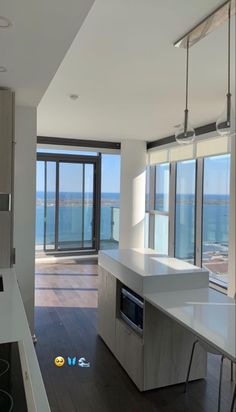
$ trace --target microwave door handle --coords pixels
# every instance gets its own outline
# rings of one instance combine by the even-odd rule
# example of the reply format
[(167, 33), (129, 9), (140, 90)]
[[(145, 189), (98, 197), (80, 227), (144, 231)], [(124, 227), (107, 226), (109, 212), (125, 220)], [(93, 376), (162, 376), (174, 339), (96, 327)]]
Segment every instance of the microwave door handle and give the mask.
[(136, 297), (125, 289), (122, 289), (122, 294), (128, 298), (132, 301), (137, 305), (142, 308), (143, 308), (144, 305), (143, 302)]

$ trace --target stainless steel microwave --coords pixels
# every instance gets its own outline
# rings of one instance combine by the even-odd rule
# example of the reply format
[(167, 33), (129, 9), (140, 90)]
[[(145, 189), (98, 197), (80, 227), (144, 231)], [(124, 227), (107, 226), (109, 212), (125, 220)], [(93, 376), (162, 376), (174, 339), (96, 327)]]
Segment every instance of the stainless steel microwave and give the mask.
[(143, 299), (137, 294), (126, 287), (122, 287), (121, 290), (120, 313), (121, 318), (132, 328), (141, 335), (143, 332), (143, 305), (144, 307)]

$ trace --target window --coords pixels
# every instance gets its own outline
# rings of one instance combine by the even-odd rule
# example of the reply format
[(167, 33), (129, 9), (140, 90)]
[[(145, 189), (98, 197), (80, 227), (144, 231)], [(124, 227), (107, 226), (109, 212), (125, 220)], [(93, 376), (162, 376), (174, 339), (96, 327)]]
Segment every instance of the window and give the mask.
[(99, 169), (99, 157), (95, 156), (91, 157), (53, 154), (41, 153), (37, 153), (37, 182), (36, 205), (36, 250), (45, 252), (56, 251), (93, 251), (98, 249), (99, 240), (97, 212), (99, 208), (97, 201), (100, 184), (98, 178), (100, 174), (95, 172)]
[(145, 210), (148, 211), (150, 210), (150, 169), (149, 165), (146, 169), (146, 187), (145, 204)]
[(154, 204), (154, 208), (156, 212), (154, 219), (154, 249), (163, 254), (168, 254), (168, 243), (169, 221), (169, 183), (170, 167), (168, 163), (163, 163), (155, 167), (155, 185)]
[[(95, 152), (84, 152), (52, 148), (54, 149), (42, 149), (37, 151), (37, 179), (36, 202), (36, 250), (46, 252), (62, 251), (85, 251), (93, 253), (99, 248), (103, 249), (118, 248), (119, 242), (120, 189), (120, 154), (103, 154), (99, 155)], [(101, 206), (98, 201), (101, 197)]]
[(45, 222), (44, 218), (45, 202), (45, 164), (42, 160), (37, 162), (36, 186), (36, 240), (35, 238), (36, 244), (36, 250), (43, 250), (44, 240), (44, 228)]
[[(179, 147), (173, 147), (167, 150), (165, 158), (172, 161), (167, 162), (155, 153), (151, 151), (149, 173), (147, 180), (146, 203), (151, 205), (146, 208), (149, 233), (145, 228), (145, 245), (155, 249), (160, 253), (167, 254), (205, 268), (210, 272), (210, 280), (226, 288), (228, 284), (229, 221), (230, 191), (230, 163), (229, 144), (228, 140), (216, 138), (197, 142), (190, 147), (191, 151), (187, 151)], [(197, 159), (193, 159), (193, 153), (196, 153)], [(161, 162), (154, 165), (154, 161)], [(201, 156), (206, 153), (205, 157)]]
[(100, 249), (114, 249), (119, 247), (119, 227), (120, 205), (120, 155), (106, 154), (102, 154), (102, 160), (101, 193), (101, 212), (100, 235)]
[(191, 160), (187, 161), (178, 162), (176, 168), (176, 179), (175, 224), (175, 256), (178, 258), (183, 259), (191, 263), (195, 262), (195, 202), (196, 168), (196, 160)]
[(163, 212), (168, 212), (169, 210), (169, 166), (168, 162), (163, 164), (157, 165), (155, 171), (155, 203), (154, 207), (156, 211)]
[(155, 232), (154, 245), (154, 249), (158, 251), (158, 253), (164, 254), (168, 254), (168, 231), (169, 227), (168, 222), (168, 216), (160, 215), (156, 214), (155, 217)]
[(227, 285), (228, 277), (228, 271), (229, 225), (230, 177), (230, 155), (224, 155), (222, 156), (208, 157), (204, 159), (203, 199), (203, 223), (202, 246), (202, 265), (210, 271), (212, 280), (219, 280), (223, 285)]

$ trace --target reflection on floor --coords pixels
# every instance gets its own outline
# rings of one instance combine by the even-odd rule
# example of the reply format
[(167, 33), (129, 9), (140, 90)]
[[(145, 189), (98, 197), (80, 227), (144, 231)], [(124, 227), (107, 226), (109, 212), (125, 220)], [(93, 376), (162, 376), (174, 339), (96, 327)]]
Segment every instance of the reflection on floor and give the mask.
[[(64, 252), (62, 246), (59, 251), (55, 251), (55, 244), (47, 245), (47, 252), (45, 252), (43, 244), (36, 244), (36, 249), (35, 247), (36, 254), (36, 258), (51, 256), (59, 256), (62, 254), (66, 254), (68, 255), (68, 251), (71, 247), (71, 251), (69, 253), (78, 255), (81, 254), (81, 251), (79, 252), (75, 249), (83, 246), (86, 251), (86, 247), (91, 248), (91, 244), (90, 243), (82, 245), (83, 244), (78, 244), (78, 242), (75, 244), (66, 242), (66, 246)], [(100, 240), (100, 245), (99, 249), (101, 250), (112, 249), (118, 249), (119, 245), (119, 242), (113, 239), (109, 239), (111, 240)]]
[(91, 258), (86, 260), (80, 259), (60, 260), (60, 263), (37, 263), (36, 266), (35, 289), (35, 305), (43, 307), (80, 307), (97, 308), (97, 260)]
[[(209, 367), (207, 380), (200, 380), (189, 384), (189, 394), (183, 394), (183, 385), (177, 385), (172, 387), (140, 393), (103, 342), (97, 335), (97, 290), (97, 263), (93, 258), (85, 261), (72, 260), (62, 261), (58, 264), (53, 263), (36, 265), (36, 333), (38, 340), (36, 349), (52, 412), (213, 412), (217, 410), (217, 398), (219, 367), (219, 358), (215, 356), (209, 356)], [(233, 388), (230, 378), (229, 362), (225, 362), (221, 412), (228, 412)], [(67, 356), (79, 358), (83, 357), (91, 363), (90, 368), (79, 368), (77, 362), (75, 366), (68, 366)], [(59, 355), (64, 356), (66, 361), (65, 365), (59, 368), (54, 365), (54, 358)]]

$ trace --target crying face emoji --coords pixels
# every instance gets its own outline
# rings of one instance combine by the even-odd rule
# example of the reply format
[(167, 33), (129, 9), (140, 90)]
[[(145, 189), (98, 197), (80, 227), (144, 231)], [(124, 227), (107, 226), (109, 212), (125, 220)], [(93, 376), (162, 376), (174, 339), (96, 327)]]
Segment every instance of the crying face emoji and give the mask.
[(55, 365), (58, 367), (62, 367), (65, 363), (65, 359), (61, 356), (57, 356), (54, 360)]

